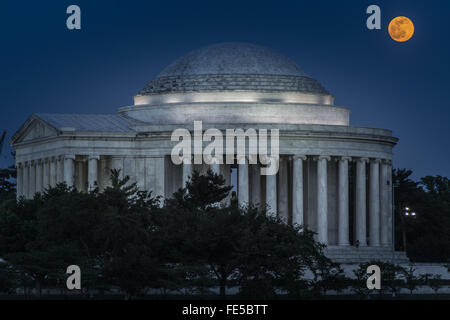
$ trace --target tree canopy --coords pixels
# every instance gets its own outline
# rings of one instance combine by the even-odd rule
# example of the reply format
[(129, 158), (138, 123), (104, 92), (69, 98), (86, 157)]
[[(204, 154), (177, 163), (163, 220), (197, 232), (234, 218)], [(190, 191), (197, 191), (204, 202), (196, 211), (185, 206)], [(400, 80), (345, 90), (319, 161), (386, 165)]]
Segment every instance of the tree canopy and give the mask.
[[(220, 295), (225, 296), (229, 287), (239, 288), (239, 295), (246, 297), (274, 298), (281, 293), (298, 297), (335, 288), (333, 284), (342, 274), (341, 269), (323, 255), (323, 246), (314, 240), (313, 233), (298, 226), (289, 226), (282, 221), (268, 216), (264, 210), (252, 206), (242, 207), (226, 202), (231, 187), (226, 185), (223, 177), (210, 171), (205, 175), (194, 172), (189, 182), (163, 203), (149, 192), (138, 190), (136, 183), (130, 183), (128, 176), (120, 180), (118, 171), (112, 170), (111, 175), (111, 185), (101, 192), (97, 189), (87, 193), (60, 184), (35, 195), (33, 199), (2, 201), (0, 209), (0, 255), (6, 262), (0, 269), (3, 276), (16, 281), (2, 283), (24, 287), (36, 287), (65, 288), (66, 267), (74, 264), (81, 267), (84, 289), (120, 289), (127, 298), (143, 295), (150, 289), (158, 289), (164, 292), (185, 292), (205, 294), (213, 294), (217, 287)], [(314, 275), (310, 280), (303, 279), (307, 272)]]
[[(350, 285), (340, 266), (327, 258), (323, 252), (324, 246), (314, 240), (314, 233), (300, 226), (293, 226), (266, 214), (263, 208), (239, 205), (228, 201), (231, 187), (226, 185), (224, 178), (209, 171), (204, 176), (195, 171), (187, 184), (164, 201), (150, 192), (141, 190), (127, 177), (120, 179), (120, 171), (112, 170), (110, 186), (101, 191), (81, 192), (64, 184), (60, 184), (35, 195), (33, 199), (15, 198), (13, 171), (4, 172), (0, 187), (0, 258), (0, 291), (7, 292), (17, 288), (56, 288), (65, 289), (66, 267), (74, 264), (81, 267), (83, 290), (120, 290), (126, 298), (137, 297), (152, 292), (208, 295), (213, 294), (227, 295), (232, 287), (243, 298), (275, 298), (281, 295), (295, 298), (320, 296), (331, 290), (338, 291)], [(395, 212), (397, 248), (406, 248), (409, 257), (414, 261), (447, 261), (450, 256), (450, 236), (449, 180), (444, 177), (425, 177), (418, 181), (411, 180), (411, 170), (394, 170), (396, 208)], [(415, 281), (405, 270), (405, 279), (409, 279), (408, 288), (414, 291)], [(409, 207), (417, 215), (405, 216), (404, 207)], [(364, 277), (361, 270), (356, 276)], [(393, 287), (399, 284), (392, 280)]]
[[(406, 250), (408, 256), (412, 261), (423, 262), (446, 262), (450, 260), (450, 179), (440, 176), (427, 176), (415, 181), (410, 178), (412, 171), (404, 169), (396, 169), (393, 173), (393, 177), (395, 202), (396, 242), (397, 249)], [(410, 214), (414, 211), (414, 215)]]

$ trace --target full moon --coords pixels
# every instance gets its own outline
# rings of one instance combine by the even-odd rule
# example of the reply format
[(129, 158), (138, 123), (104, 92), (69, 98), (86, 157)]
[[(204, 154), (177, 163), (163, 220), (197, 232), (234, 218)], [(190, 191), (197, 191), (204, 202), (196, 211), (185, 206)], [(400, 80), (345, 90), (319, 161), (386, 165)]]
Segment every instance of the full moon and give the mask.
[(403, 16), (398, 16), (391, 20), (388, 27), (388, 31), (392, 39), (398, 42), (403, 42), (407, 41), (413, 36), (414, 32), (414, 25), (412, 21), (408, 18)]

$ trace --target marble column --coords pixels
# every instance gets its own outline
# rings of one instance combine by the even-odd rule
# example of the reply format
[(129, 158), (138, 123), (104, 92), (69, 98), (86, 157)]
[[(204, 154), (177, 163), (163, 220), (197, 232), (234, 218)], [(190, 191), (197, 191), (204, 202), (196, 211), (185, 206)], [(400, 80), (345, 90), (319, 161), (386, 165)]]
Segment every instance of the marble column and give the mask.
[(249, 183), (248, 162), (246, 158), (247, 157), (240, 157), (238, 160), (238, 202), (240, 206), (244, 205), (248, 205), (249, 199)]
[(182, 187), (185, 188), (187, 183), (192, 175), (192, 161), (188, 159), (183, 159), (182, 178)]
[(304, 225), (304, 221), (303, 198), (304, 194), (303, 177), (303, 161), (306, 160), (306, 156), (302, 155), (294, 155), (293, 158), (293, 163), (292, 167), (293, 171), (293, 176), (292, 207), (292, 225)]
[(387, 228), (389, 246), (392, 246), (393, 240), (392, 228), (393, 210), (393, 191), (392, 170), (392, 161), (389, 160), (387, 163), (387, 168), (388, 190), (388, 199), (387, 224), (386, 222)]
[(69, 187), (74, 187), (74, 183), (75, 161), (75, 155), (65, 155), (64, 158), (64, 180)]
[(85, 161), (80, 159), (75, 161), (75, 170), (74, 183), (78, 191), (85, 191), (85, 180), (84, 171)]
[(367, 246), (366, 225), (366, 164), (368, 160), (367, 158), (360, 158), (356, 160), (356, 186), (355, 209), (355, 228), (356, 226), (355, 235), (356, 235), (355, 239), (359, 242), (359, 246)]
[[(154, 195), (157, 196), (165, 197), (166, 183), (166, 161), (165, 156), (161, 156), (153, 159), (154, 160), (155, 176), (155, 181), (153, 186), (154, 190)], [(161, 203), (161, 207), (164, 203), (164, 199), (162, 199)]]
[(96, 189), (98, 186), (98, 165), (100, 158), (98, 155), (90, 155), (88, 159), (88, 191), (92, 191)]
[(388, 229), (388, 210), (389, 203), (388, 188), (389, 187), (388, 183), (388, 179), (387, 164), (385, 160), (382, 160), (380, 167), (380, 240), (382, 246), (390, 246), (389, 240)]
[(285, 156), (279, 158), (278, 184), (278, 215), (283, 222), (288, 223), (289, 207), (289, 188), (288, 183), (289, 185), (288, 168), (288, 160)]
[[(145, 157), (136, 157), (135, 160), (135, 172), (137, 186), (139, 190), (146, 190), (145, 185), (146, 172)], [(101, 162), (100, 157), (98, 157), (97, 164), (98, 169), (97, 178), (98, 179), (96, 187), (100, 189), (102, 182), (102, 177)]]
[(56, 179), (58, 184), (64, 182), (64, 159), (62, 156), (58, 156), (55, 158), (56, 166)]
[(24, 181), (23, 177), (24, 167), (22, 163), (18, 163), (17, 165), (17, 169), (16, 188), (16, 192), (18, 200), (21, 196), (25, 195), (24, 194), (23, 190), (24, 186)]
[(56, 161), (58, 160), (54, 157), (53, 157), (49, 159), (50, 163), (49, 161), (50, 185), (51, 187), (55, 187), (57, 183), (57, 166)]
[(327, 245), (328, 241), (328, 215), (327, 178), (327, 162), (331, 158), (328, 156), (318, 156), (317, 159), (317, 223), (318, 241)]
[(339, 165), (338, 166), (338, 217), (338, 246), (349, 246), (349, 181), (348, 164), (351, 159), (350, 157), (341, 157), (338, 161)]
[(277, 215), (277, 175), (275, 174), (273, 175), (266, 175), (266, 197), (267, 213), (269, 216), (276, 217)]
[(379, 181), (379, 167), (380, 159), (372, 159), (370, 162), (369, 200), (369, 241), (370, 246), (380, 246), (380, 204)]
[(35, 183), (36, 183), (35, 187), (35, 191), (36, 193), (40, 193), (43, 192), (43, 162), (40, 158), (36, 163), (36, 170), (35, 175), (36, 173), (36, 178)]
[(258, 164), (254, 164), (250, 166), (251, 183), (250, 187), (251, 191), (251, 201), (253, 205), (257, 205), (261, 203), (261, 176), (260, 174), (261, 170), (259, 165)]
[(24, 163), (23, 182), (23, 188), (22, 186), (23, 195), (25, 198), (29, 199), (31, 194), (30, 189), (31, 184), (30, 179), (30, 162), (26, 162)]
[(49, 164), (49, 160), (48, 158), (44, 158), (42, 162), (43, 170), (42, 168), (43, 174), (43, 185), (42, 192), (50, 187), (50, 175)]

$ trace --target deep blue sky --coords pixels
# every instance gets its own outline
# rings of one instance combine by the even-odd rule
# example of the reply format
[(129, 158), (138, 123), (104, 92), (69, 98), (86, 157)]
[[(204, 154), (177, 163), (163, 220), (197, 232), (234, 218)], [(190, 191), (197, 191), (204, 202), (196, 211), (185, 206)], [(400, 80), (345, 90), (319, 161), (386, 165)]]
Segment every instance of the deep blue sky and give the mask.
[[(118, 107), (132, 104), (132, 97), (174, 59), (197, 47), (213, 43), (228, 41), (250, 42), (271, 47), (285, 54), (297, 62), (306, 72), (320, 81), (336, 98), (336, 105), (351, 108), (351, 125), (390, 128), (400, 140), (395, 152), (394, 166), (414, 169), (415, 177), (438, 174), (450, 176), (450, 129), (448, 125), (450, 114), (448, 99), (450, 84), (450, 1), (319, 1), (243, 1), (193, 1), (79, 1), (8, 1), (2, 1), (0, 16), (0, 130), (7, 129), (9, 138), (33, 112), (66, 113), (114, 113)], [(387, 32), (387, 25), (392, 18), (401, 14), (413, 20), (416, 29), (413, 39), (401, 45), (391, 40)], [(82, 12), (82, 31), (68, 31), (65, 25), (66, 7), (71, 4), (80, 5)], [(382, 30), (370, 31), (365, 27), (366, 9), (369, 4), (379, 4), (382, 15)], [(0, 166), (12, 162), (7, 149), (1, 155)]]

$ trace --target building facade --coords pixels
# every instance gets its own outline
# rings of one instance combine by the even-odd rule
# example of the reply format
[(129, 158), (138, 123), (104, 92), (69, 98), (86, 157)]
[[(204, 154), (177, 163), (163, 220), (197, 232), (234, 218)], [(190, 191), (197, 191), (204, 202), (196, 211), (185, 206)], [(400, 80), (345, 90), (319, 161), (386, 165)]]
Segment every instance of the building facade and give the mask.
[[(334, 97), (317, 81), (303, 72), (293, 61), (270, 49), (250, 44), (236, 43), (224, 43), (205, 47), (191, 52), (172, 63), (134, 97), (134, 105), (119, 108), (114, 115), (33, 114), (11, 139), (11, 144), (16, 151), (18, 196), (31, 197), (36, 193), (62, 182), (86, 192), (97, 187), (101, 190), (108, 186), (111, 168), (119, 169), (142, 189), (152, 190), (154, 194), (169, 197), (182, 186), (194, 170), (205, 172), (209, 168), (223, 175), (228, 184), (235, 181), (239, 203), (267, 204), (271, 214), (277, 215), (289, 223), (301, 224), (317, 233), (317, 240), (327, 244), (327, 254), (334, 259), (343, 262), (355, 262), (378, 258), (407, 259), (403, 254), (392, 252), (392, 149), (397, 142), (390, 130), (351, 126), (349, 109), (334, 105)], [(214, 128), (223, 132), (227, 129), (279, 129), (279, 169), (277, 175), (260, 175), (261, 164), (250, 164), (247, 158), (233, 164), (173, 164), (170, 153), (176, 143), (170, 139), (173, 131), (181, 127), (193, 131), (194, 121), (202, 121), (203, 130)]]

